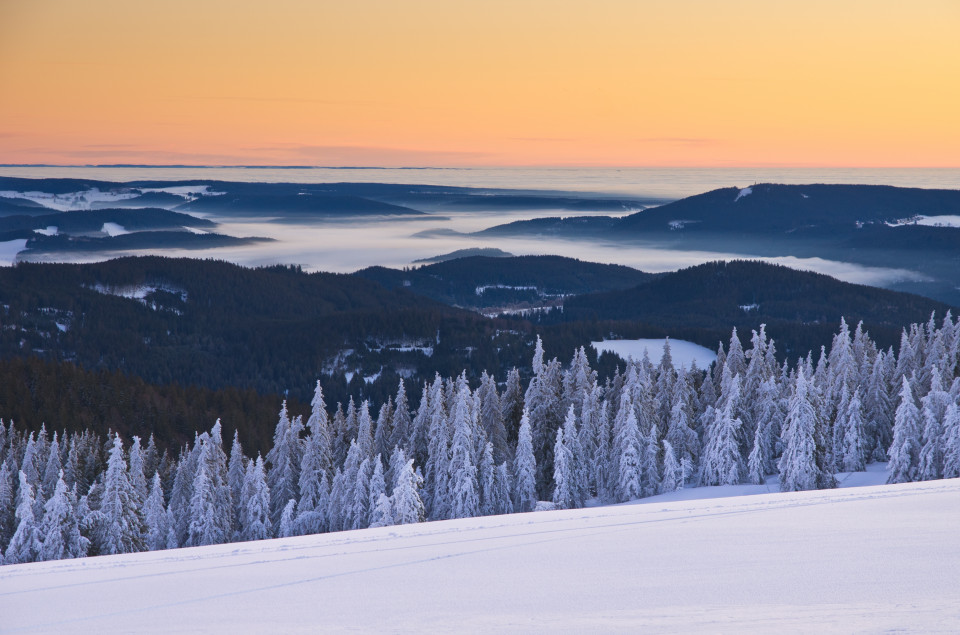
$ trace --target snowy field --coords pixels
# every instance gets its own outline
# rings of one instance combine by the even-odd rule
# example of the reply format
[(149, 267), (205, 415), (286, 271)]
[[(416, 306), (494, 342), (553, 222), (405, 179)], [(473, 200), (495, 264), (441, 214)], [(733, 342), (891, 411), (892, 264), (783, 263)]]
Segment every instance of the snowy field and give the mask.
[[(229, 545), (0, 567), (0, 632), (145, 632), (196, 631), (239, 632), (693, 632), (957, 632), (960, 622), (960, 562), (960, 480), (668, 502), (659, 497), (620, 506), (467, 519)], [(862, 475), (862, 483), (883, 477), (876, 472)]]
[[(591, 342), (592, 347), (600, 354), (607, 351), (612, 352), (624, 359), (633, 359), (637, 361), (642, 360), (645, 350), (654, 365), (658, 365), (663, 355), (666, 339), (637, 339), (635, 340), (607, 340), (600, 342)], [(671, 354), (675, 368), (683, 366), (690, 368), (694, 359), (699, 368), (704, 368), (717, 359), (716, 353), (702, 346), (687, 341), (670, 339)]]

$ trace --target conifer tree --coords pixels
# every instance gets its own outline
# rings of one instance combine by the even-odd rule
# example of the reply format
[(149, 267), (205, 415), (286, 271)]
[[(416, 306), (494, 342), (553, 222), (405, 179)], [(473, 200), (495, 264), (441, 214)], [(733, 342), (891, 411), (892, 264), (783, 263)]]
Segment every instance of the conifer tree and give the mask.
[(144, 523), (142, 514), (141, 501), (137, 500), (136, 496), (129, 480), (123, 447), (119, 435), (115, 435), (109, 457), (107, 470), (104, 476), (103, 493), (99, 511), (102, 516), (101, 542), (98, 546), (99, 554), (112, 554), (136, 552), (145, 550), (144, 536)]
[(45, 512), (40, 528), (43, 544), (40, 554), (39, 560), (54, 560), (83, 557), (87, 555), (89, 540), (81, 535), (78, 518), (75, 511), (76, 501), (73, 492), (68, 490), (61, 474), (55, 484), (53, 494), (44, 506)]
[(151, 485), (144, 507), (145, 526), (146, 530), (145, 542), (148, 550), (162, 550), (167, 548), (171, 528), (168, 524), (169, 517), (164, 506), (163, 492), (161, 480), (159, 474), (155, 473)]
[(142, 503), (146, 498), (148, 491), (144, 467), (144, 459), (139, 436), (133, 436), (131, 446), (129, 452), (129, 465), (128, 469), (130, 482), (138, 500)]
[(233, 507), (227, 476), (226, 457), (222, 449), (220, 421), (218, 420), (209, 434), (201, 434), (201, 448), (190, 506), (190, 521), (188, 545), (195, 546), (221, 544), (230, 540), (234, 534)]
[(374, 430), (374, 423), (371, 417), (370, 410), (370, 404), (368, 400), (363, 400), (357, 414), (357, 441), (362, 457), (367, 458), (371, 458), (375, 455)]
[(921, 444), (920, 414), (916, 406), (910, 381), (904, 376), (901, 380), (900, 402), (895, 413), (893, 439), (889, 452), (889, 462), (887, 468), (889, 472), (888, 483), (897, 483), (915, 481), (919, 476), (919, 464)]
[[(956, 403), (951, 403), (948, 407), (944, 419), (944, 478), (955, 478), (960, 476), (960, 410)], [(0, 487), (2, 487), (2, 481), (0, 481)]]
[(388, 456), (393, 446), (392, 441), (394, 436), (393, 429), (393, 406), (391, 398), (388, 397), (387, 402), (382, 405), (376, 423), (374, 435), (374, 452), (384, 456)]
[(350, 507), (351, 529), (361, 529), (369, 526), (370, 518), (370, 482), (374, 468), (372, 459), (368, 457), (362, 460), (356, 472), (356, 479), (353, 491), (353, 500), (349, 502)]
[(4, 553), (4, 564), (17, 564), (37, 561), (40, 555), (42, 547), (42, 536), (40, 532), (39, 522), (36, 518), (34, 509), (35, 505), (34, 489), (24, 471), (19, 471), (19, 487), (17, 505), (15, 516), (17, 527)]
[[(11, 470), (9, 462), (4, 461), (0, 461), (0, 548), (5, 547), (12, 536), (16, 527), (15, 520), (15, 497)], [(0, 422), (0, 428), (2, 428), (2, 422)]]
[(272, 527), (270, 517), (270, 496), (267, 484), (263, 459), (259, 455), (256, 460), (249, 461), (246, 470), (241, 499), (242, 512), (240, 538), (245, 541), (266, 539), (272, 536)]
[(371, 521), (370, 526), (371, 528), (390, 526), (395, 524), (391, 499), (385, 493), (381, 493), (374, 504), (371, 514)]
[(684, 477), (681, 464), (676, 457), (676, 453), (669, 440), (664, 439), (662, 444), (664, 456), (664, 464), (663, 475), (660, 488), (661, 492), (669, 492), (683, 489)]
[(428, 461), (430, 441), (432, 440), (430, 433), (434, 405), (431, 401), (432, 388), (429, 384), (424, 383), (420, 404), (416, 414), (411, 423), (411, 429), (407, 442), (407, 446), (410, 456), (418, 466), (426, 466)]
[[(385, 498), (389, 504), (386, 494), (386, 485), (382, 461), (379, 455), (373, 461), (373, 470), (368, 485), (369, 507), (368, 517), (371, 527), (379, 520), (382, 524), (374, 526), (384, 526), (392, 524), (392, 513), (388, 504), (385, 509), (379, 509), (380, 501), (381, 497)], [(378, 517), (378, 514), (385, 511), (387, 515)]]
[(277, 534), (277, 538), (285, 538), (297, 535), (296, 527), (296, 500), (290, 499), (284, 507), (281, 516), (280, 523)]
[(614, 423), (612, 457), (613, 472), (617, 477), (615, 489), (617, 501), (624, 502), (638, 498), (643, 495), (642, 482), (642, 468), (641, 461), (643, 449), (635, 410), (628, 391), (624, 390), (621, 399), (621, 403)]
[(496, 465), (493, 458), (493, 446), (491, 442), (485, 443), (478, 468), (478, 484), (480, 492), (480, 515), (490, 515), (494, 513), (494, 501), (493, 497), (494, 493), (496, 473)]
[(512, 480), (508, 464), (505, 461), (495, 468), (493, 487), (490, 497), (490, 513), (498, 515), (507, 514), (513, 512), (512, 491), (513, 487)]
[(227, 472), (227, 480), (230, 490), (231, 496), (234, 506), (234, 515), (239, 526), (242, 510), (241, 503), (243, 484), (246, 471), (246, 461), (237, 431), (235, 431), (228, 461)]
[(792, 491), (816, 489), (830, 485), (832, 474), (829, 478), (824, 474), (823, 445), (818, 442), (817, 415), (813, 404), (810, 386), (803, 367), (798, 372), (793, 394), (790, 400), (788, 412), (784, 427), (783, 454), (779, 462), (780, 480), (780, 491)]
[(846, 411), (842, 420), (844, 433), (842, 438), (843, 446), (843, 461), (842, 465), (843, 471), (849, 472), (864, 471), (866, 462), (864, 435), (864, 418), (859, 385), (847, 404)]
[(919, 480), (929, 480), (943, 478), (944, 432), (944, 421), (947, 409), (952, 402), (950, 396), (943, 388), (939, 368), (935, 363), (930, 371), (930, 390), (926, 396), (921, 399), (922, 408), (921, 415), (922, 422), (921, 447), (919, 458)]
[(55, 431), (50, 445), (48, 457), (46, 462), (42, 480), (43, 491), (45, 496), (49, 497), (53, 495), (57, 481), (60, 477), (62, 470), (62, 466), (59, 449), (58, 435)]
[[(564, 442), (564, 428), (558, 428), (557, 433), (554, 454), (554, 489), (552, 500), (558, 509), (566, 509), (575, 507), (574, 495), (572, 458), (569, 448)], [(572, 406), (570, 412), (572, 417), (573, 412)]]
[(518, 435), (518, 443), (516, 451), (514, 472), (515, 476), (515, 507), (518, 512), (527, 512), (533, 510), (537, 502), (536, 487), (536, 464), (533, 450), (529, 419), (525, 409), (522, 414)]
[(398, 473), (393, 487), (392, 504), (395, 524), (409, 524), (421, 522), (425, 519), (425, 512), (419, 493), (422, 482), (422, 478), (415, 472), (413, 459), (409, 459)]
[(469, 406), (470, 399), (469, 388), (464, 386), (459, 392), (451, 414), (453, 435), (450, 451), (449, 475), (450, 489), (450, 497), (449, 518), (466, 518), (478, 515), (480, 507), (479, 490), (477, 479), (477, 469), (473, 459), (474, 437), (474, 424)]
[(508, 456), (509, 452), (506, 429), (504, 424), (500, 397), (498, 393), (495, 380), (484, 371), (481, 378), (481, 384), (477, 392), (480, 402), (480, 408), (479, 417), (481, 426), (488, 440), (492, 443), (494, 460), (498, 462), (502, 461)]
[(284, 400), (274, 435), (274, 444), (265, 459), (270, 465), (267, 482), (271, 496), (271, 521), (274, 526), (279, 526), (280, 517), (288, 501), (296, 498), (299, 492), (300, 467), (302, 460), (302, 446), (300, 438), (301, 426), (299, 416), (291, 421), (288, 415), (286, 403)]
[(524, 395), (521, 385), (519, 370), (514, 367), (507, 374), (506, 386), (500, 397), (500, 402), (502, 419), (508, 444), (515, 444), (524, 408), (523, 399)]
[(392, 448), (404, 446), (410, 437), (412, 430), (412, 420), (403, 379), (400, 379), (396, 396), (392, 424), (392, 435), (389, 441), (389, 447)]

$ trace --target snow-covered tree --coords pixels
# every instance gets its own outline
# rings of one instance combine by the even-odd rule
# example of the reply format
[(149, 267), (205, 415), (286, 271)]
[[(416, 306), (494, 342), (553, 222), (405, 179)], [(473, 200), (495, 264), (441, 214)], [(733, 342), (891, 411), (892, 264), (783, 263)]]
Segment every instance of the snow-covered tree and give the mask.
[(663, 475), (661, 483), (661, 492), (669, 492), (682, 489), (684, 484), (684, 476), (682, 466), (676, 457), (676, 453), (669, 440), (664, 439), (662, 443), (664, 456), (664, 464)]
[(529, 418), (525, 409), (522, 414), (518, 435), (518, 442), (515, 457), (514, 471), (515, 479), (515, 507), (518, 512), (527, 512), (533, 510), (537, 502), (536, 487), (536, 464), (533, 449)]
[(914, 400), (912, 387), (908, 379), (905, 375), (901, 380), (900, 402), (896, 410), (894, 421), (893, 442), (888, 452), (889, 460), (887, 468), (889, 472), (888, 483), (897, 483), (915, 481), (919, 476), (919, 467), (921, 443), (921, 431), (920, 414)]
[(723, 396), (718, 406), (722, 405), (722, 409), (716, 410), (714, 420), (710, 425), (709, 442), (705, 447), (703, 452), (702, 481), (704, 485), (730, 485), (737, 484), (742, 480), (745, 468), (741, 452), (742, 422), (734, 413), (740, 402), (740, 379), (739, 374), (726, 383)]
[(641, 497), (643, 493), (642, 484), (642, 468), (641, 461), (643, 449), (635, 410), (628, 391), (624, 390), (621, 399), (620, 406), (614, 423), (613, 436), (613, 445), (611, 449), (611, 464), (616, 467), (612, 471), (616, 476), (615, 492), (618, 501), (624, 502)]
[(927, 395), (921, 399), (922, 408), (921, 415), (923, 426), (921, 437), (921, 448), (919, 458), (919, 479), (924, 480), (938, 479), (943, 477), (944, 435), (944, 421), (947, 409), (952, 402), (950, 396), (943, 388), (939, 367), (935, 363), (930, 370), (930, 389)]
[(240, 539), (246, 541), (267, 539), (272, 536), (272, 526), (270, 518), (270, 496), (265, 474), (264, 461), (259, 455), (256, 460), (248, 461), (241, 496), (241, 520)]
[(159, 473), (154, 473), (151, 485), (144, 507), (145, 529), (146, 529), (145, 542), (148, 550), (161, 550), (167, 548), (172, 528), (169, 524), (170, 517), (165, 509), (162, 485)]
[(477, 470), (473, 457), (475, 423), (472, 418), (475, 414), (469, 409), (470, 399), (469, 389), (465, 386), (459, 392), (451, 414), (453, 435), (450, 451), (449, 478), (450, 486), (450, 518), (466, 518), (478, 515), (480, 507), (479, 490), (477, 479)]
[(68, 490), (61, 473), (54, 487), (53, 494), (44, 506), (45, 512), (39, 531), (43, 541), (38, 560), (55, 560), (82, 557), (87, 555), (89, 540), (81, 535), (78, 518), (75, 509), (76, 501), (71, 490)]
[(843, 459), (841, 467), (842, 471), (849, 472), (861, 471), (865, 469), (866, 461), (864, 423), (864, 416), (859, 385), (849, 400), (842, 418), (838, 418), (837, 424), (843, 431), (842, 440), (843, 448), (842, 455)]
[(15, 518), (17, 527), (4, 553), (4, 564), (15, 564), (33, 562), (39, 558), (42, 547), (42, 537), (38, 520), (35, 515), (35, 506), (34, 489), (25, 473), (20, 470), (18, 497)]
[(109, 457), (108, 464), (103, 483), (103, 492), (99, 510), (102, 520), (101, 529), (99, 533), (100, 541), (97, 546), (98, 552), (105, 555), (143, 551), (146, 547), (144, 541), (144, 524), (141, 505), (142, 501), (138, 500), (129, 480), (123, 446), (119, 435), (115, 435)]
[[(575, 507), (573, 468), (572, 464), (573, 459), (568, 446), (564, 442), (564, 428), (558, 429), (554, 453), (554, 490), (552, 500), (558, 509), (566, 509)], [(572, 406), (570, 412), (573, 416)]]
[(824, 473), (822, 454), (826, 451), (818, 441), (818, 422), (810, 387), (803, 367), (798, 372), (793, 393), (790, 400), (783, 432), (783, 454), (779, 462), (781, 491), (792, 491), (817, 489), (830, 484), (830, 479)]
[(292, 537), (297, 535), (296, 513), (296, 500), (290, 499), (284, 507), (281, 516), (280, 523), (278, 528), (277, 537), (282, 538)]
[(409, 524), (421, 522), (425, 519), (425, 512), (419, 493), (422, 483), (422, 479), (414, 469), (414, 461), (411, 459), (406, 462), (398, 473), (393, 488), (392, 503), (393, 519), (396, 524)]
[(270, 465), (267, 477), (267, 482), (271, 496), (271, 521), (274, 526), (279, 526), (281, 514), (290, 499), (296, 499), (299, 493), (299, 479), (302, 460), (302, 443), (300, 439), (301, 425), (299, 418), (290, 419), (284, 400), (275, 431), (273, 446), (265, 458)]

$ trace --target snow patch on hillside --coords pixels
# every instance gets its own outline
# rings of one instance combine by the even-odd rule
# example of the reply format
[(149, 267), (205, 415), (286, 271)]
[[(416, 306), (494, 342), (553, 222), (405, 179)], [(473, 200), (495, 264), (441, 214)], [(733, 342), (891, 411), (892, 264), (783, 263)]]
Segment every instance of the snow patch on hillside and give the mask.
[(58, 226), (48, 226), (43, 229), (34, 229), (33, 231), (38, 234), (46, 236), (56, 236), (58, 233)]
[(123, 235), (130, 233), (123, 226), (116, 223), (110, 222), (105, 222), (102, 227), (101, 232), (111, 237)]
[(148, 296), (158, 291), (163, 291), (180, 296), (181, 301), (186, 302), (188, 295), (187, 291), (174, 285), (162, 284), (116, 285), (97, 284), (87, 287), (97, 292), (106, 295), (112, 295), (135, 300), (146, 306), (150, 306), (156, 310), (157, 306), (147, 301)]
[[(600, 342), (591, 342), (592, 347), (597, 350), (598, 355), (608, 351), (616, 354), (624, 359), (641, 360), (646, 352), (654, 366), (660, 363), (667, 339), (637, 339), (635, 340), (607, 340)], [(671, 356), (675, 367), (683, 366), (690, 368), (695, 360), (699, 368), (704, 368), (716, 360), (716, 353), (704, 347), (688, 341), (670, 339)]]
[(739, 190), (737, 197), (735, 198), (735, 202), (743, 198), (752, 194), (752, 187), (747, 187)]

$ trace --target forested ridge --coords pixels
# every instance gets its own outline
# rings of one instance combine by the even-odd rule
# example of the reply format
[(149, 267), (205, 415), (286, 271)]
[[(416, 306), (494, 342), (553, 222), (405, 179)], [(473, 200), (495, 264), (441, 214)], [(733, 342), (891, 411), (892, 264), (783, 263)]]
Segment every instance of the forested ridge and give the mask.
[[(900, 325), (924, 319), (933, 311), (943, 315), (950, 307), (925, 298), (841, 282), (826, 276), (758, 262), (710, 263), (654, 277), (632, 269), (551, 257), (509, 258), (467, 258), (417, 269), (422, 278), (475, 297), (505, 290), (488, 285), (532, 286), (563, 295), (564, 310), (491, 319), (423, 297), (402, 286), (403, 270), (383, 270), (398, 279), (394, 290), (357, 276), (307, 273), (292, 267), (243, 268), (224, 262), (149, 257), (83, 265), (21, 264), (0, 271), (0, 371), (10, 375), (14, 358), (46, 360), (52, 367), (30, 362), (30, 372), (82, 385), (81, 374), (57, 370), (63, 361), (95, 374), (105, 370), (130, 379), (123, 407), (94, 404), (66, 383), (63, 397), (36, 385), (7, 390), (6, 413), (34, 429), (66, 408), (73, 408), (76, 420), (98, 432), (144, 433), (146, 422), (156, 426), (160, 445), (181, 443), (208, 426), (212, 405), (227, 418), (237, 400), (186, 399), (197, 405), (191, 410), (178, 395), (165, 403), (166, 416), (158, 413), (152, 393), (169, 389), (174, 396), (191, 391), (257, 391), (263, 400), (246, 404), (252, 418), (228, 417), (246, 443), (262, 449), (268, 436), (257, 427), (266, 404), (275, 411), (282, 397), (308, 404), (314, 379), (321, 376), (327, 398), (335, 402), (368, 400), (377, 407), (393, 395), (401, 377), (411, 387), (432, 379), (435, 372), (454, 376), (465, 370), (470, 385), (477, 386), (484, 370), (502, 384), (514, 366), (526, 382), (532, 374), (530, 360), (538, 333), (548, 354), (568, 364), (572, 351), (582, 347), (601, 382), (612, 376), (619, 361), (608, 354), (599, 358), (588, 342), (611, 338), (672, 337), (715, 348), (734, 325), (744, 334), (763, 325), (776, 341), (778, 362), (829, 343), (841, 314), (862, 322), (880, 348), (898, 347)], [(570, 296), (574, 290), (600, 285), (630, 285), (612, 292)]]
[(545, 357), (539, 338), (531, 361), (532, 377), (525, 387), (515, 369), (501, 386), (486, 372), (473, 390), (464, 374), (423, 383), (419, 407), (410, 407), (404, 383), (377, 411), (366, 401), (328, 408), (318, 380), (307, 420), (282, 405), (267, 455), (247, 455), (237, 434), (225, 440), (220, 420), (178, 450), (160, 451), (154, 439), (58, 431), (56, 422), (30, 434), (10, 423), (0, 427), (0, 544), (5, 564), (220, 543), (481, 515), (584, 506), (587, 500), (620, 502), (692, 486), (763, 482), (775, 474), (783, 491), (836, 487), (835, 473), (862, 471), (869, 462), (886, 460), (890, 483), (960, 476), (960, 327), (948, 312), (941, 323), (914, 324), (902, 331), (899, 353), (878, 347), (860, 324), (853, 330), (842, 320), (830, 347), (790, 363), (777, 363), (776, 346), (761, 325), (745, 351), (735, 330), (710, 369), (674, 367), (668, 346), (657, 365), (644, 357), (601, 383), (582, 349), (575, 351), (569, 366)]

